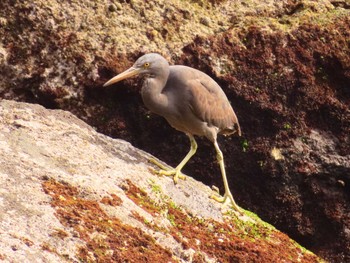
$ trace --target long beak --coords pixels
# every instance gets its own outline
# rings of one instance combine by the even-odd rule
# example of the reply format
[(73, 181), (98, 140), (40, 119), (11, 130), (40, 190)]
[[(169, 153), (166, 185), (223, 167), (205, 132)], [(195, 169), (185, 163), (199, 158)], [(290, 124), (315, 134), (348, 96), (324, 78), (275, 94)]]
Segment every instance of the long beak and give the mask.
[(140, 69), (133, 67), (130, 68), (114, 77), (108, 81), (102, 86), (105, 87), (120, 81), (127, 78), (134, 76), (140, 73)]

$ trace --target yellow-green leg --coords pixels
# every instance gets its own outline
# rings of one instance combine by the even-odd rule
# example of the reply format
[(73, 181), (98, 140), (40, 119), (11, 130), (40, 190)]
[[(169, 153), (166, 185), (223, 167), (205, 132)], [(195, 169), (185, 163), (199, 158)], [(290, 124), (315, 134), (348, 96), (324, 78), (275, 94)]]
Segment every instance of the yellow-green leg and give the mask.
[(190, 140), (191, 146), (190, 150), (185, 157), (175, 169), (169, 169), (157, 161), (153, 159), (149, 160), (156, 165), (162, 169), (157, 172), (157, 174), (169, 176), (173, 176), (174, 183), (177, 184), (179, 178), (180, 179), (186, 179), (185, 175), (181, 172), (182, 169), (189, 160), (195, 153), (197, 149), (197, 144), (193, 136), (189, 134), (187, 134)]
[(234, 200), (234, 199), (228, 185), (226, 174), (224, 162), (223, 155), (220, 149), (216, 140), (215, 139), (214, 144), (217, 154), (217, 159), (219, 163), (221, 172), (223, 179), (224, 184), (225, 192), (223, 197), (214, 195), (211, 198), (219, 202), (223, 203), (223, 207), (230, 204), (232, 205), (233, 209), (241, 213), (241, 209), (238, 206)]

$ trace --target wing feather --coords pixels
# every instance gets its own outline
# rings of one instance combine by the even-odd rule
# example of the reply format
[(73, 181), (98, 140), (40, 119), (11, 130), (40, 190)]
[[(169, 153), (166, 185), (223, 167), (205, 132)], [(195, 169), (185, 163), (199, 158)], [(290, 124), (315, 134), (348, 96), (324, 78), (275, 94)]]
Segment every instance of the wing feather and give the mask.
[(218, 84), (210, 78), (206, 78), (196, 79), (190, 80), (187, 84), (191, 95), (190, 104), (191, 109), (195, 115), (201, 120), (206, 123), (210, 126), (214, 126), (218, 128), (220, 133), (229, 134), (236, 132), (240, 133), (240, 129), (239, 125), (238, 120), (226, 96)]

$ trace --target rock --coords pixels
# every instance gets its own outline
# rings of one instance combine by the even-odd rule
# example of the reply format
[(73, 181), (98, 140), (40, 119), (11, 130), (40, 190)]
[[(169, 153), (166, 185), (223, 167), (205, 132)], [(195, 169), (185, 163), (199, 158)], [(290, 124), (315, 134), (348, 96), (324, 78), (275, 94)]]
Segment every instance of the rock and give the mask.
[(321, 260), (257, 217), (247, 212), (253, 219), (248, 221), (241, 221), (229, 215), (221, 216), (220, 205), (208, 198), (212, 191), (208, 187), (190, 177), (176, 186), (170, 177), (159, 177), (151, 173), (148, 161), (151, 155), (134, 147), (125, 141), (113, 139), (99, 133), (70, 113), (59, 110), (47, 110), (38, 105), (2, 100), (0, 104), (0, 152), (1, 156), (0, 177), (1, 187), (0, 212), (0, 258), (6, 262), (74, 262), (78, 261), (119, 262), (123, 261), (134, 262), (214, 262), (244, 261), (275, 262), (295, 260), (294, 262), (321, 262)]
[[(212, 37), (199, 37), (185, 48), (184, 63), (213, 74), (219, 78), (224, 89), (231, 101), (240, 121), (243, 136), (241, 140), (223, 140), (228, 173), (232, 175), (231, 187), (235, 197), (242, 206), (252, 210), (280, 229), (286, 232), (311, 250), (332, 262), (350, 262), (350, 241), (348, 233), (350, 218), (349, 188), (350, 178), (349, 162), (350, 158), (350, 113), (348, 104), (350, 80), (349, 74), (350, 50), (339, 44), (347, 40), (350, 29), (350, 16), (342, 16), (350, 11), (341, 8), (329, 9), (334, 16), (324, 16), (321, 11), (313, 23), (308, 19), (315, 14), (306, 8), (298, 13), (304, 21), (301, 26), (294, 29), (293, 16), (288, 17), (290, 24), (287, 30), (281, 29), (268, 32), (271, 25), (249, 27), (247, 32), (241, 31), (241, 46), (235, 40), (236, 27)], [(206, 163), (207, 154), (199, 146), (198, 157), (190, 172), (194, 175), (201, 165)], [(201, 180), (213, 185), (216, 180), (214, 175), (209, 183), (210, 176), (216, 174), (214, 170), (207, 167)], [(300, 154), (294, 146), (306, 148)], [(329, 19), (325, 25), (325, 19)], [(280, 151), (281, 155), (276, 155)]]
[(201, 18), (200, 19), (200, 23), (206, 26), (210, 26), (210, 21), (207, 17), (203, 17)]
[[(350, 52), (348, 43), (350, 28), (350, 11), (348, 1), (291, 1), (287, 0), (243, 1), (172, 1), (59, 1), (48, 0), (16, 1), (2, 0), (0, 4), (0, 98), (41, 104), (47, 108), (68, 110), (101, 132), (112, 137), (126, 140), (172, 165), (176, 165), (189, 149), (187, 137), (173, 130), (162, 118), (151, 114), (143, 105), (139, 93), (140, 79), (128, 80), (106, 89), (101, 86), (109, 78), (127, 68), (141, 55), (148, 52), (160, 52), (173, 64), (185, 64), (204, 71), (218, 81), (228, 96), (239, 118), (243, 133), (243, 138), (219, 138), (225, 158), (229, 183), (237, 202), (243, 207), (253, 211), (323, 258), (335, 263), (350, 262), (349, 207), (349, 170), (345, 163), (350, 153), (350, 114), (349, 110)], [(186, 166), (184, 171), (207, 185), (216, 185), (222, 190), (220, 175), (211, 144), (205, 140), (198, 139), (199, 147), (196, 155)], [(334, 147), (328, 153), (316, 145), (315, 134)], [(298, 152), (298, 147), (305, 147), (307, 155)], [(200, 22), (204, 18), (210, 22), (206, 25)]]

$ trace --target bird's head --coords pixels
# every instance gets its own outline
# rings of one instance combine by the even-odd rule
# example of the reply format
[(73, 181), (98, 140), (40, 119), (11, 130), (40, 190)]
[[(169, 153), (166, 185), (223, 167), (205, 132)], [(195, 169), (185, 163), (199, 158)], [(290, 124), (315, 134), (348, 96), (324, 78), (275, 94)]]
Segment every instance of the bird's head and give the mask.
[(137, 75), (148, 75), (152, 77), (156, 76), (156, 75), (165, 70), (168, 70), (169, 65), (165, 58), (160, 55), (156, 53), (151, 53), (142, 56), (139, 58), (137, 60), (132, 67), (114, 77), (108, 81), (103, 85), (104, 87), (115, 83), (127, 78)]

